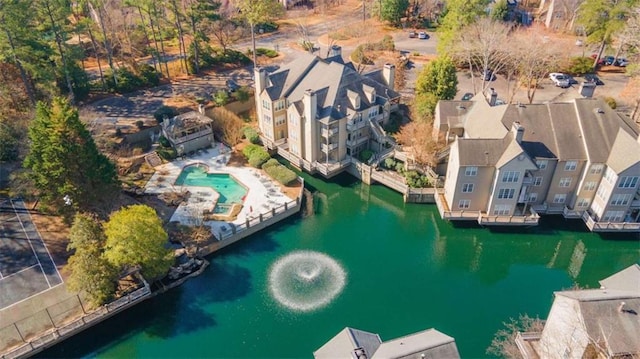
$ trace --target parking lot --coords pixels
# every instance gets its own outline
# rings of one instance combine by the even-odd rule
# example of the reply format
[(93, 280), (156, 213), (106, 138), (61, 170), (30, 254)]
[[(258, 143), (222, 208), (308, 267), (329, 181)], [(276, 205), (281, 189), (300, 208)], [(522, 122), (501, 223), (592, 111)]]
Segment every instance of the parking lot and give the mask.
[[(536, 90), (533, 103), (560, 102), (565, 102), (573, 99), (582, 97), (579, 92), (579, 84), (573, 84), (567, 88), (556, 87), (549, 78), (544, 78)], [(621, 93), (629, 79), (622, 73), (599, 73), (598, 75), (605, 85), (597, 86), (593, 97), (612, 97), (618, 101)], [(473, 81), (468, 71), (458, 71), (458, 99), (466, 93), (476, 93), (482, 90), (482, 79), (479, 74), (475, 74), (475, 78)], [(503, 75), (497, 74), (494, 80), (485, 83), (486, 88), (494, 88), (498, 94), (498, 98), (508, 103), (513, 90), (514, 82), (508, 83)], [(511, 103), (529, 103), (526, 88), (522, 87), (516, 91)], [(584, 79), (580, 77), (575, 77), (575, 80), (580, 84)]]

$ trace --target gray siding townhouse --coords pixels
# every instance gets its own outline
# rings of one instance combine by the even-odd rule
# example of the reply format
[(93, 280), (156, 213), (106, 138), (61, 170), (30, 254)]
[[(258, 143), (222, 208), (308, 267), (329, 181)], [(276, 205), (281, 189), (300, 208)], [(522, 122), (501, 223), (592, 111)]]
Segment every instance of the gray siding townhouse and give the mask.
[(614, 358), (636, 358), (640, 357), (640, 305), (640, 266), (636, 264), (600, 281), (601, 289), (574, 290), (554, 292), (555, 298), (542, 332), (517, 333), (516, 343), (524, 359), (548, 358), (553, 359)]
[(364, 150), (381, 151), (391, 141), (381, 127), (397, 107), (400, 95), (393, 89), (395, 66), (388, 64), (382, 69), (364, 75), (357, 72), (351, 63), (343, 63), (340, 47), (335, 46), (329, 58), (324, 59), (308, 54), (301, 55), (294, 61), (269, 74), (262, 68), (255, 69), (256, 111), (263, 144), (271, 149), (276, 149), (279, 154), (301, 169), (329, 177), (341, 172)]
[(438, 105), (434, 122), (434, 136), (444, 137), (450, 148), (443, 194), (436, 195), (436, 202), (443, 218), (453, 220), (475, 220), (484, 225), (536, 225), (540, 214), (561, 214), (567, 218), (581, 218), (590, 230), (601, 232), (640, 231), (640, 142), (637, 126), (611, 109), (599, 99), (577, 99), (568, 103), (493, 105), (480, 94), (468, 101), (441, 101)]

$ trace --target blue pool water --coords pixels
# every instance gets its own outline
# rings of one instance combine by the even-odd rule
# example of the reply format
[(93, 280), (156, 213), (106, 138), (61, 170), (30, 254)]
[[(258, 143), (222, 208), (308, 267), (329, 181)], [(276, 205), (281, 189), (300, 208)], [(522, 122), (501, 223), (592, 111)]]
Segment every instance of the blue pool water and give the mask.
[(211, 173), (207, 173), (207, 169), (202, 166), (189, 166), (184, 168), (176, 180), (175, 185), (184, 186), (190, 186), (207, 187), (211, 188), (220, 194), (218, 203), (243, 203), (248, 190), (238, 182), (230, 174)]

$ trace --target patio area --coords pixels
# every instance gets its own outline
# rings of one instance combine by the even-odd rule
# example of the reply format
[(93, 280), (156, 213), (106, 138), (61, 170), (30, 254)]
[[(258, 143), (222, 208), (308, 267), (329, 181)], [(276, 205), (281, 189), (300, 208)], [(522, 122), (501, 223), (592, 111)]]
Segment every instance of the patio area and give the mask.
[(262, 215), (271, 213), (272, 209), (280, 207), (292, 200), (281, 191), (280, 184), (266, 175), (263, 171), (250, 167), (229, 166), (230, 149), (221, 145), (217, 145), (213, 148), (199, 151), (194, 155), (186, 157), (155, 167), (156, 171), (145, 187), (145, 193), (157, 195), (170, 192), (179, 193), (189, 192), (188, 200), (184, 203), (180, 204), (170, 219), (185, 225), (195, 225), (203, 219), (203, 211), (214, 212), (220, 194), (211, 188), (198, 186), (183, 186), (174, 184), (185, 167), (196, 165), (205, 165), (209, 173), (229, 174), (248, 190), (244, 198), (241, 209), (236, 218), (231, 222), (215, 220), (204, 220), (204, 224), (209, 226), (214, 234), (224, 234), (232, 231), (233, 227), (238, 227)]

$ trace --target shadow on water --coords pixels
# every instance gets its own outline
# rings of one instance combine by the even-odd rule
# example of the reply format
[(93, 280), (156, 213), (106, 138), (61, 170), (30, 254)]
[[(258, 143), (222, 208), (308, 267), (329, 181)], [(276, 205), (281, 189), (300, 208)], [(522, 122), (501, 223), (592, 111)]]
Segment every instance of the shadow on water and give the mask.
[(193, 298), (184, 294), (180, 287), (171, 290), (159, 296), (140, 303), (125, 311), (94, 326), (89, 330), (80, 333), (36, 355), (35, 358), (63, 358), (87, 356), (91, 353), (99, 352), (106, 348), (129, 340), (133, 337), (142, 333), (152, 337), (167, 339), (175, 336), (198, 331), (217, 325), (215, 317), (201, 309)]
[[(236, 264), (226, 263), (221, 264), (214, 259), (204, 275), (206, 276), (206, 280), (195, 280), (188, 283), (191, 289), (189, 293), (198, 293), (198, 296), (192, 299), (202, 303), (215, 302), (230, 302), (243, 297), (251, 293), (252, 289), (251, 278), (252, 280), (251, 272), (247, 269)], [(215, 288), (211, 288), (211, 283), (216, 283)]]

